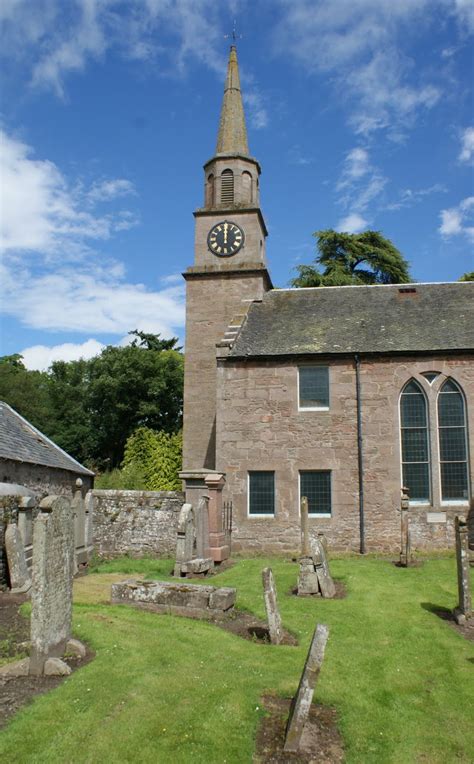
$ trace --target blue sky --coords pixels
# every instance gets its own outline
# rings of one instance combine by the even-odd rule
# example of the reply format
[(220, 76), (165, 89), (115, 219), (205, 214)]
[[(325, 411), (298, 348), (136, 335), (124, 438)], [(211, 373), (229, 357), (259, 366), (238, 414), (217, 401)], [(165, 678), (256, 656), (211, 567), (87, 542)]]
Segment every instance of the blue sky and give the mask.
[(3, 0), (0, 9), (2, 31), (1, 174), (1, 354), (22, 353), (29, 368), (46, 368), (52, 360), (89, 357), (106, 344), (121, 344), (133, 328), (184, 337), (184, 284), (180, 274), (193, 262), (194, 210), (203, 202), (203, 164), (214, 152), (229, 42), (226, 38), (236, 17), (239, 32), (238, 51), (251, 151), (262, 165), (261, 202), (269, 230), (267, 246), (269, 268), (275, 285), (286, 287), (296, 264), (310, 262), (315, 255), (313, 231), (323, 228), (357, 231), (372, 227), (390, 238), (410, 262), (416, 281), (449, 281), (474, 268), (474, 145), (473, 66), (474, 0), (232, 0)]

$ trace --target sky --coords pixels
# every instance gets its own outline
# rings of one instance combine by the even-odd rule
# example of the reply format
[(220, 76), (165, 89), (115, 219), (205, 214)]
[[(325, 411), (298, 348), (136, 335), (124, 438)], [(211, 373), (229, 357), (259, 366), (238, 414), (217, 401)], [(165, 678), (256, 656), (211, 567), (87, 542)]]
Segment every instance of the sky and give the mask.
[(314, 232), (328, 227), (353, 233), (375, 228), (391, 239), (406, 258), (416, 281), (453, 281), (474, 268), (474, 111), (473, 82), (474, 0), (147, 0), (3, 0), (0, 6), (1, 45), (0, 160), (0, 239), (1, 355), (21, 353), (28, 368), (46, 369), (53, 361), (92, 357), (108, 344), (123, 345), (135, 329), (184, 340), (184, 269), (193, 264), (194, 210), (203, 204), (204, 177), (202, 165), (214, 154), (229, 44), (235, 18), (240, 71), (251, 153), (261, 162), (261, 204), (269, 231), (267, 246), (268, 266), (275, 286), (286, 287), (298, 264), (310, 263), (316, 255)]

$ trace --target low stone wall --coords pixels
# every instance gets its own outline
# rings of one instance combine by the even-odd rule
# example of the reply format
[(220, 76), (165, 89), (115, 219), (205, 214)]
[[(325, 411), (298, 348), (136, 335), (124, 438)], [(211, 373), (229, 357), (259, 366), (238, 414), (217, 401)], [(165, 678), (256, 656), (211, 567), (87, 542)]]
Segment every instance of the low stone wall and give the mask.
[(93, 542), (95, 553), (106, 558), (126, 554), (134, 556), (150, 555), (174, 557), (176, 550), (177, 527), (179, 511), (184, 502), (184, 494), (180, 492), (162, 492), (119, 490), (106, 490), (96, 489), (91, 492), (94, 498), (93, 521)]

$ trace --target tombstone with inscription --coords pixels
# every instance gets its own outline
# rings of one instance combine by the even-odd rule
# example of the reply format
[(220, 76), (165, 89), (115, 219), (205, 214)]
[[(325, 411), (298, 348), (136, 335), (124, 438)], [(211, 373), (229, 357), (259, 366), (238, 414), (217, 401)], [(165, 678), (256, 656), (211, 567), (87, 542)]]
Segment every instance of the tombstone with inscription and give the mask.
[(12, 593), (25, 593), (29, 591), (31, 587), (31, 579), (27, 564), (23, 540), (17, 524), (11, 522), (7, 527), (4, 540), (7, 559), (9, 579)]
[(399, 563), (399, 567), (410, 567), (414, 563), (411, 550), (411, 540), (409, 514), (409, 489), (404, 487), (401, 490), (401, 539)]
[(298, 753), (305, 725), (309, 715), (315, 687), (322, 665), (326, 646), (329, 635), (329, 627), (323, 624), (318, 624), (315, 629), (299, 684), (297, 692), (292, 701), (285, 736), (284, 752)]
[(174, 568), (174, 577), (187, 577), (194, 574), (205, 574), (214, 567), (213, 558), (200, 556), (198, 552), (204, 553), (209, 547), (209, 541), (205, 539), (207, 503), (201, 499), (198, 508), (199, 521), (196, 523), (196, 516), (192, 505), (187, 503), (182, 506), (178, 520), (176, 555), (176, 560)]
[(465, 624), (467, 620), (473, 618), (474, 614), (472, 608), (472, 599), (470, 583), (469, 546), (469, 542), (468, 525), (464, 516), (456, 516), (455, 521), (456, 554), (458, 585), (458, 594), (459, 600), (458, 605), (454, 611), (454, 618), (458, 624)]
[(308, 507), (308, 499), (302, 496), (301, 504), (302, 555), (299, 560), (299, 572), (297, 590), (299, 596), (313, 595), (332, 599), (336, 593), (335, 585), (330, 574), (326, 551), (326, 546), (319, 535), (315, 538), (309, 536)]
[(265, 607), (266, 611), (270, 640), (272, 644), (280, 644), (283, 638), (281, 617), (278, 608), (276, 587), (272, 570), (268, 567), (263, 569), (262, 574)]

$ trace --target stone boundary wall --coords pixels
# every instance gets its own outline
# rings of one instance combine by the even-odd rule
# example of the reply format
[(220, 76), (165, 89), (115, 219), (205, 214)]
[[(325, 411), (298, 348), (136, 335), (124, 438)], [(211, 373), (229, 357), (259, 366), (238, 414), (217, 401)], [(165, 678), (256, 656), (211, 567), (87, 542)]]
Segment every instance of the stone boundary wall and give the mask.
[(150, 555), (175, 557), (178, 516), (184, 501), (184, 494), (177, 491), (164, 492), (121, 490), (108, 490), (96, 489), (92, 491), (93, 497), (93, 544), (95, 553), (102, 557), (112, 557), (127, 554), (134, 556)]

